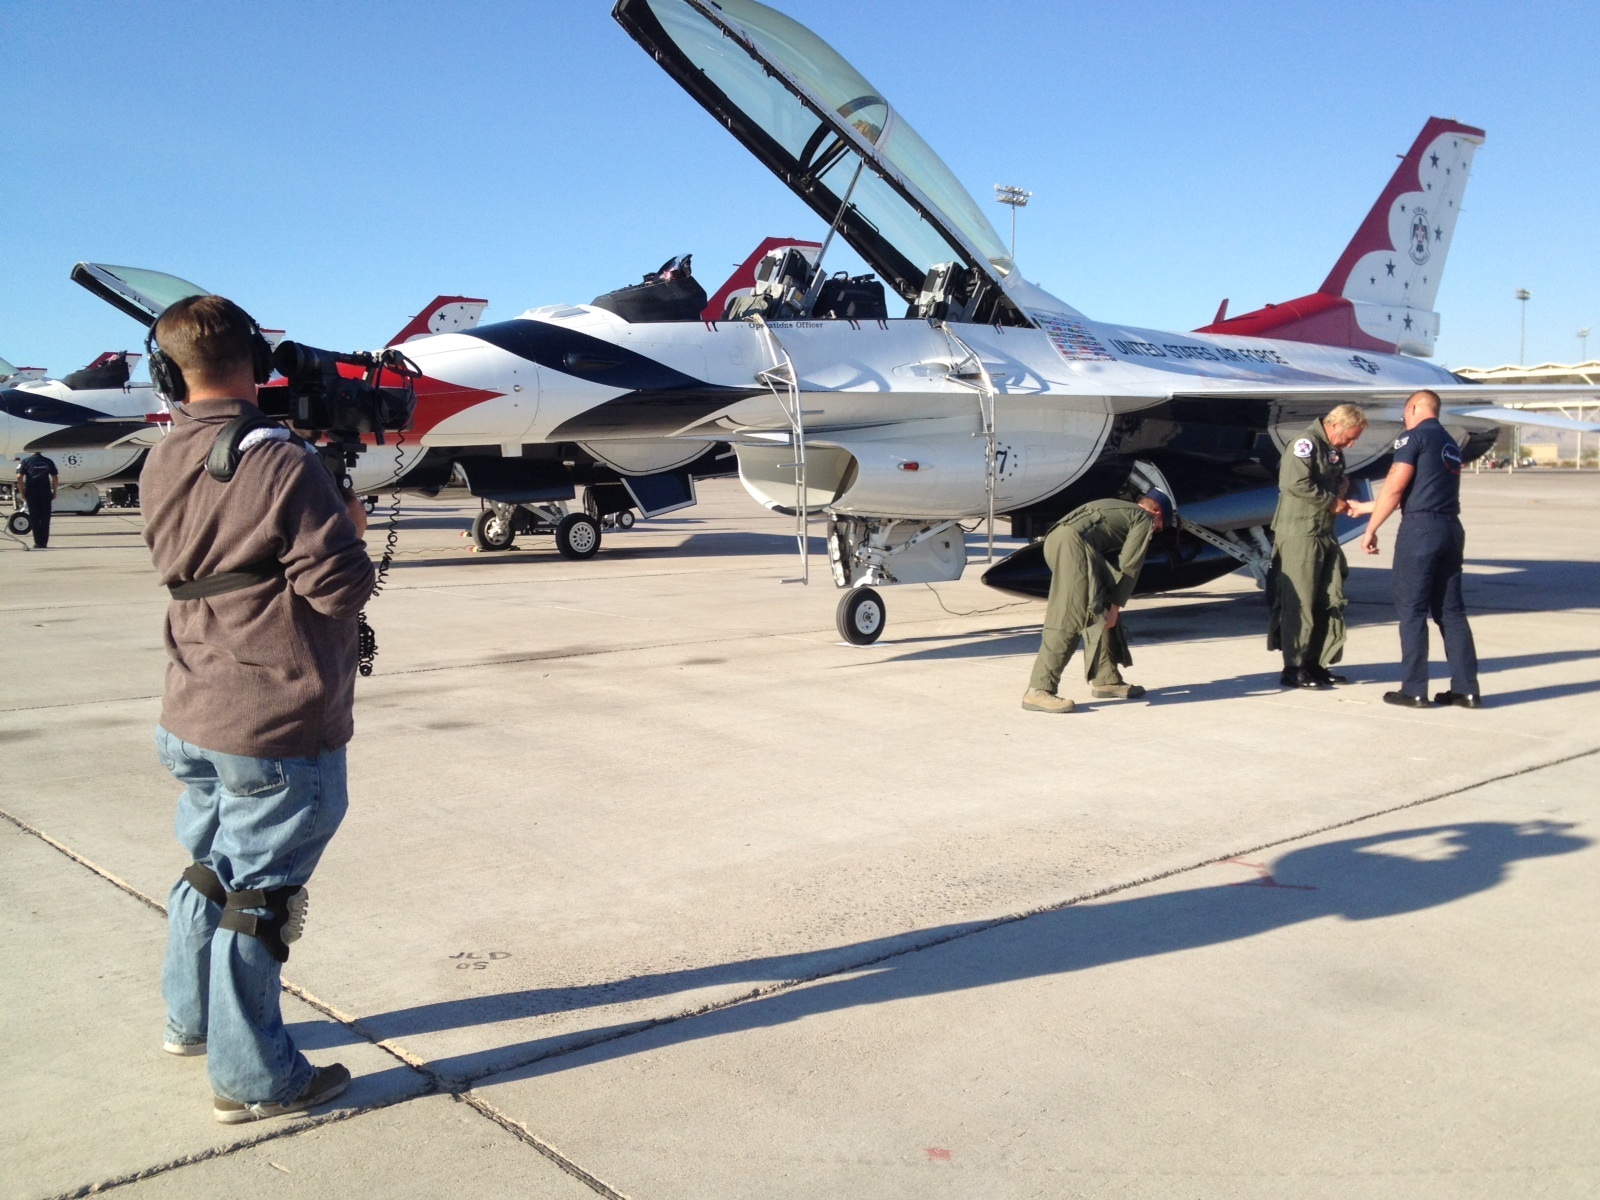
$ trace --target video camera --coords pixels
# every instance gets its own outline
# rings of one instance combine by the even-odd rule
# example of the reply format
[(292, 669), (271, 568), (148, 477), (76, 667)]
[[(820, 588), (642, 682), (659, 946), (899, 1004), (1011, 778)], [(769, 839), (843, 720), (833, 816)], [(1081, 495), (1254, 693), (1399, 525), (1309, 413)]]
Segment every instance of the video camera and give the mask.
[[(362, 435), (371, 435), (377, 445), (385, 444), (385, 432), (402, 432), (410, 427), (415, 407), (415, 395), (412, 380), (421, 373), (399, 350), (391, 348), (376, 352), (337, 353), (286, 340), (273, 352), (273, 366), (285, 381), (283, 386), (260, 388), (256, 403), (267, 415), (287, 421), (291, 426), (308, 433), (325, 434), (331, 443), (338, 443), (352, 465), (354, 453), (360, 453)], [(399, 387), (381, 383), (386, 372), (402, 381)], [(340, 366), (361, 368), (360, 376), (341, 373)]]

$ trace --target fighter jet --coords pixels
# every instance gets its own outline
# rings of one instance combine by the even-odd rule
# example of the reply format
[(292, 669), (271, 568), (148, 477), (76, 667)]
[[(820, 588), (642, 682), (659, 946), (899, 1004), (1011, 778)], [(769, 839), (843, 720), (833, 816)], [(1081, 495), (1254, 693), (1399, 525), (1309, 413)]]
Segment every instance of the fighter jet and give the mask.
[[(537, 446), (568, 444), (629, 471), (670, 479), (704, 445), (730, 443), (745, 487), (762, 505), (792, 515), (805, 579), (809, 521), (825, 521), (841, 634), (856, 644), (875, 641), (886, 624), (881, 586), (958, 579), (968, 562), (964, 522), (985, 521), (1006, 517), (1014, 534), (1036, 537), (1083, 500), (1161, 488), (1179, 502), (1183, 536), (1165, 560), (1146, 563), (1143, 590), (1190, 586), (1244, 566), (1264, 576), (1278, 459), (1302, 427), (1340, 401), (1364, 404), (1373, 424), (1347, 456), (1353, 473), (1367, 479), (1385, 471), (1405, 396), (1422, 386), (1437, 390), (1468, 461), (1490, 447), (1507, 412), (1495, 405), (1535, 394), (1533, 389), (1473, 385), (1426, 361), (1440, 325), (1433, 306), (1481, 130), (1452, 120), (1429, 119), (1321, 288), (1303, 297), (1179, 334), (1097, 321), (1024, 278), (980, 207), (926, 142), (867, 79), (813, 32), (755, 0), (619, 0), (612, 15), (662, 68), (815, 212), (826, 233), (814, 253), (779, 245), (761, 258), (748, 294), (727, 298), (721, 312), (678, 301), (669, 275), (589, 303), (538, 307), (515, 319), (410, 342), (406, 352), (420, 369), (416, 433), (425, 446), (502, 446), (502, 482), (532, 490), (549, 476)], [(1040, 595), (1046, 582), (1036, 551), (1016, 554), (984, 576), (994, 586)], [(830, 273), (826, 251), (839, 238), (873, 267), (874, 277)]]
[[(144, 417), (149, 407), (149, 385), (130, 383), (131, 372), (143, 356), (137, 352), (104, 352), (82, 369), (52, 380), (44, 368), (10, 368), (9, 363), (0, 366), (0, 462), (8, 483), (21, 459), (37, 450), (47, 453), (58, 466), (60, 488), (53, 508), (63, 513), (93, 513), (105, 503), (98, 484), (130, 485), (136, 481), (146, 446), (137, 439), (150, 431)], [(13, 513), (7, 524), (13, 533), (26, 531), (26, 515)], [(93, 429), (93, 436), (82, 440), (69, 432), (75, 429)]]
[[(414, 438), (477, 465), (490, 510), (513, 528), (526, 498), (567, 484), (549, 447), (571, 447), (672, 498), (692, 487), (692, 464), (720, 442), (732, 446), (742, 484), (764, 506), (795, 516), (801, 580), (809, 577), (807, 525), (824, 522), (842, 636), (868, 644), (886, 627), (882, 586), (958, 579), (968, 563), (965, 522), (988, 523), (991, 559), (996, 518), (1032, 538), (1084, 500), (1161, 488), (1178, 501), (1183, 532), (1176, 549), (1145, 564), (1144, 590), (1191, 586), (1242, 566), (1264, 575), (1278, 459), (1302, 427), (1340, 401), (1365, 405), (1373, 424), (1346, 456), (1358, 478), (1383, 473), (1409, 392), (1433, 387), (1468, 461), (1493, 443), (1507, 401), (1554, 398), (1555, 389), (1473, 385), (1428, 362), (1440, 321), (1433, 307), (1481, 130), (1452, 120), (1430, 119), (1320, 289), (1301, 298), (1181, 334), (1097, 321), (1023, 277), (988, 219), (951, 170), (867, 79), (813, 32), (755, 0), (619, 0), (612, 15), (657, 64), (814, 211), (822, 234), (814, 251), (778, 245), (758, 262), (747, 294), (729, 296), (722, 311), (699, 307), (683, 260), (591, 303), (538, 307), (515, 319), (409, 341), (405, 353), (420, 369)], [(1043, 590), (1037, 551), (1024, 550), (989, 571), (985, 582), (1030, 594)], [(873, 269), (863, 278), (829, 270), (828, 249), (843, 240)], [(589, 514), (568, 513), (568, 535), (598, 544), (599, 525)]]
[[(485, 503), (470, 532), (480, 550), (509, 550), (520, 533), (552, 534), (559, 554), (581, 560), (599, 551), (602, 528), (631, 528), (635, 510), (651, 518), (695, 504), (694, 480), (733, 473), (733, 452), (718, 440), (674, 440), (660, 445), (634, 439), (607, 441), (602, 448), (573, 441), (530, 441), (522, 438), (524, 405), (537, 405), (537, 393), (526, 396), (513, 371), (504, 386), (509, 396), (496, 407), (482, 404), (496, 395), (440, 378), (417, 379), (418, 416), (407, 436), (376, 451), (359, 455), (348, 471), (347, 485), (363, 496), (389, 489), (435, 495), (448, 486), (459, 486)], [(628, 312), (638, 308), (708, 320), (727, 305), (743, 302), (758, 285), (757, 268), (774, 254), (794, 253), (797, 261), (812, 261), (821, 248), (816, 241), (774, 237), (763, 240), (710, 299), (693, 277), (689, 255), (673, 259), (640, 281), (596, 300)], [(148, 328), (172, 302), (206, 290), (166, 272), (81, 262), (73, 268), (72, 279)], [(440, 296), (387, 344), (406, 347), (472, 331), (488, 301), (459, 296)], [(56, 435), (55, 444), (86, 445), (113, 434), (82, 425)], [(580, 485), (584, 490), (582, 512), (568, 511)], [(284, 335), (282, 330), (263, 330), (274, 344)], [(151, 425), (140, 422), (140, 436), (151, 437)], [(153, 415), (153, 422), (165, 421), (164, 411)]]

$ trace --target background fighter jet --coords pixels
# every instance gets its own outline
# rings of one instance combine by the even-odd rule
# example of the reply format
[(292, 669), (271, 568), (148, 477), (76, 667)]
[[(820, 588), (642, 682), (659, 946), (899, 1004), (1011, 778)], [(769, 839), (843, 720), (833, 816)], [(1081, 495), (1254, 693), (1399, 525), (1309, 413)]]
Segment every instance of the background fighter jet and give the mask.
[[(530, 442), (522, 438), (524, 406), (537, 405), (537, 394), (522, 395), (525, 385), (510, 379), (498, 408), (489, 404), (498, 394), (438, 379), (417, 380), (419, 403), (413, 427), (397, 444), (360, 456), (349, 471), (352, 490), (364, 495), (387, 489), (435, 495), (448, 486), (460, 486), (486, 503), (470, 530), (480, 550), (508, 550), (519, 533), (551, 533), (564, 557), (588, 558), (599, 550), (602, 527), (631, 527), (635, 508), (648, 518), (694, 504), (693, 479), (733, 473), (733, 455), (724, 442), (674, 440), (661, 445), (633, 439), (609, 441), (601, 448), (573, 442)], [(596, 303), (629, 312), (648, 310), (680, 319), (695, 319), (749, 296), (758, 285), (757, 270), (771, 254), (793, 252), (799, 261), (814, 261), (820, 243), (770, 237), (745, 259), (710, 300), (692, 277), (687, 256), (646, 275), (642, 282), (598, 298)], [(72, 272), (73, 280), (148, 327), (176, 300), (205, 290), (165, 272), (80, 262)], [(388, 343), (410, 346), (439, 335), (467, 333), (477, 325), (487, 300), (441, 295)], [(102, 444), (111, 431), (84, 425), (58, 435), (58, 444)], [(567, 510), (580, 485), (585, 490), (581, 513)], [(151, 427), (140, 420), (140, 435), (150, 437)], [(283, 331), (265, 331), (275, 345)]]
[[(145, 418), (150, 405), (148, 384), (130, 384), (130, 374), (143, 355), (132, 351), (104, 352), (84, 368), (53, 380), (44, 369), (0, 367), (0, 432), (0, 470), (9, 484), (21, 459), (37, 450), (45, 452), (58, 466), (60, 487), (53, 509), (63, 513), (92, 513), (105, 503), (98, 484), (135, 485), (146, 447), (136, 438), (150, 431)], [(82, 440), (71, 432), (76, 429), (93, 429), (93, 435)], [(26, 518), (11, 517), (9, 521), (16, 533)]]

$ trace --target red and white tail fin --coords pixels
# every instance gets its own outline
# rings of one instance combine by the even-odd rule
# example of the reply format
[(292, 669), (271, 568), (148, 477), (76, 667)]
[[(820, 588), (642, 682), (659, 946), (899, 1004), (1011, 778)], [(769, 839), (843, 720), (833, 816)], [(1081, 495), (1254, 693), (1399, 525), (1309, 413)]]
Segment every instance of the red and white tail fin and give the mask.
[(488, 300), (461, 296), (441, 296), (437, 297), (396, 334), (387, 345), (396, 346), (417, 338), (433, 334), (464, 331), (475, 327), (488, 304)]
[(1229, 319), (1218, 319), (1198, 332), (1239, 334), (1427, 356), (1432, 354), (1440, 320), (1433, 308), (1475, 151), (1484, 142), (1484, 131), (1451, 120), (1430, 118), (1318, 292)]
[(756, 269), (761, 262), (771, 251), (793, 247), (808, 253), (807, 257), (814, 260), (816, 252), (821, 250), (821, 242), (794, 238), (768, 237), (737, 267), (733, 273), (710, 298), (701, 315), (703, 320), (720, 320), (727, 309), (728, 301), (735, 296), (749, 294), (756, 284)]

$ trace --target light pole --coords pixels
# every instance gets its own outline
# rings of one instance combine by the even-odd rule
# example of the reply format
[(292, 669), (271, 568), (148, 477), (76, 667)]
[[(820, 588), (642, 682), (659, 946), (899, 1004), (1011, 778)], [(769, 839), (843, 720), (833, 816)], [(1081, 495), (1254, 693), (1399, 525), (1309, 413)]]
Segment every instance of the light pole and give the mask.
[(1519, 344), (1519, 365), (1525, 365), (1526, 304), (1531, 297), (1529, 290), (1525, 288), (1519, 288), (1514, 293), (1515, 297), (1521, 304), (1521, 334)]
[(1580, 340), (1580, 362), (1587, 361), (1587, 340), (1591, 330), (1587, 327), (1577, 330), (1577, 335)]
[(1018, 209), (1027, 205), (1032, 193), (1021, 188), (1011, 185), (994, 185), (996, 202), (1009, 206), (1011, 210), (1011, 255), (1014, 262), (1015, 256), (1016, 230), (1016, 214)]

